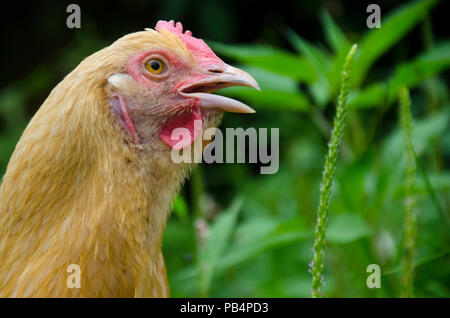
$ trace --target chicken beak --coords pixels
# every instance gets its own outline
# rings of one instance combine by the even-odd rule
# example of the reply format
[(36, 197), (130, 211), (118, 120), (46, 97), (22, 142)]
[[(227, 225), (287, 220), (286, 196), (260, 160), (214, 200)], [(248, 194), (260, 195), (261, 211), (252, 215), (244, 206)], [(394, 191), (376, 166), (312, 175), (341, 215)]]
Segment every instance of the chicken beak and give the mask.
[(223, 68), (211, 70), (207, 77), (189, 84), (183, 87), (179, 90), (179, 94), (185, 97), (198, 98), (200, 109), (205, 110), (215, 110), (239, 113), (254, 113), (255, 110), (243, 103), (234, 99), (218, 95), (212, 94), (212, 92), (222, 88), (234, 86), (245, 86), (254, 88), (260, 91), (260, 87), (254, 78), (246, 72), (237, 68), (225, 64)]
[(222, 81), (232, 84), (229, 86), (245, 86), (254, 88), (258, 90), (260, 90), (260, 88), (258, 84), (254, 78), (251, 75), (244, 71), (240, 69), (226, 64), (223, 73), (219, 73)]

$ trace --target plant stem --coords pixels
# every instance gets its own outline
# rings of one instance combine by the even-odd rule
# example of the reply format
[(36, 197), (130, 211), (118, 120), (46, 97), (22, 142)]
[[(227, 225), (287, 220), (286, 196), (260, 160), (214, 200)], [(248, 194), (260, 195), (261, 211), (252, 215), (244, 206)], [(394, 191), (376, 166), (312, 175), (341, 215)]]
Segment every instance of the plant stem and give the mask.
[(400, 88), (399, 96), (401, 129), (402, 128), (404, 137), (405, 151), (407, 158), (406, 176), (405, 185), (404, 212), (404, 253), (402, 261), (403, 265), (402, 288), (402, 297), (413, 297), (413, 273), (414, 267), (413, 262), (415, 251), (415, 247), (417, 232), (417, 223), (416, 216), (414, 212), (415, 199), (412, 190), (415, 182), (416, 164), (416, 158), (411, 136), (412, 124), (411, 107), (411, 103), (408, 89), (404, 86)]
[(343, 135), (346, 121), (348, 105), (347, 104), (347, 99), (349, 91), (349, 84), (351, 65), (358, 45), (354, 44), (347, 55), (343, 70), (342, 76), (340, 93), (338, 99), (337, 109), (327, 155), (323, 172), (320, 193), (320, 200), (317, 212), (317, 222), (315, 232), (315, 240), (313, 248), (313, 259), (311, 264), (312, 284), (312, 288), (311, 292), (314, 299), (323, 295), (323, 286), (324, 282), (323, 275), (324, 253), (325, 241), (325, 234), (327, 226), (329, 205), (331, 196), (331, 188), (336, 166), (337, 158)]

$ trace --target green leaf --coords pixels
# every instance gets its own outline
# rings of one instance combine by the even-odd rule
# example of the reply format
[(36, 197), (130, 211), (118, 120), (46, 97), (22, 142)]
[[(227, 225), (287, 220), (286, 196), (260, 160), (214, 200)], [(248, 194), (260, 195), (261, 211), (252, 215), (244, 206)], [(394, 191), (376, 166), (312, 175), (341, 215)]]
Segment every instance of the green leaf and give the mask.
[(282, 51), (280, 49), (265, 45), (259, 45), (237, 44), (226, 44), (212, 41), (208, 41), (208, 43), (211, 47), (211, 48), (219, 53), (229, 57), (237, 59), (246, 60), (254, 58), (254, 57), (269, 56), (280, 54), (286, 54)]
[(345, 55), (347, 51), (350, 46), (350, 42), (347, 39), (345, 35), (342, 31), (334, 21), (326, 10), (322, 10), (320, 14), (320, 18), (327, 42), (334, 51), (336, 53), (344, 52)]
[[(216, 275), (224, 272), (259, 255), (281, 247), (311, 238), (311, 231), (305, 227), (303, 221), (299, 218), (295, 218), (277, 225), (273, 224), (275, 220), (255, 218), (254, 219), (240, 226), (236, 231), (236, 237), (238, 237), (233, 244), (229, 246), (228, 251), (222, 258), (220, 263), (217, 264), (215, 271)], [(177, 277), (177, 279), (191, 279), (198, 275), (199, 271), (190, 269)], [(242, 233), (253, 229), (260, 233)], [(239, 238), (240, 232), (245, 235)], [(262, 226), (262, 231), (258, 228)]]
[(297, 51), (305, 56), (306, 60), (310, 63), (319, 74), (326, 74), (328, 71), (331, 65), (330, 57), (322, 50), (305, 40), (292, 30), (287, 28), (286, 34), (288, 39)]
[(185, 222), (187, 221), (188, 217), (188, 206), (183, 196), (179, 195), (175, 198), (175, 200), (173, 206), (173, 213), (178, 217), (180, 221)]
[[(309, 238), (311, 233), (303, 232), (278, 234), (271, 237), (265, 237), (256, 242), (247, 243), (240, 245), (234, 245), (229, 249), (230, 253), (226, 254), (217, 265), (215, 271), (215, 275), (218, 275), (227, 271), (264, 253), (269, 252), (274, 249), (299, 242)], [(172, 280), (179, 284), (182, 281), (189, 281), (198, 278), (198, 274), (202, 272), (197, 268), (188, 266), (184, 270), (176, 272)]]
[(267, 46), (257, 45), (232, 45), (213, 42), (208, 42), (215, 52), (236, 60), (242, 63), (256, 66), (275, 73), (286, 76), (299, 81), (311, 82), (316, 79), (316, 75), (313, 69), (306, 60), (291, 53)]
[(423, 61), (437, 61), (441, 60), (446, 62), (448, 63), (450, 59), (450, 41), (445, 41), (437, 44), (427, 51), (420, 56), (419, 59)]
[[(275, 227), (271, 226), (267, 232), (246, 240), (237, 240), (229, 250), (230, 252), (225, 255), (219, 269), (224, 271), (231, 267), (235, 266), (252, 258), (276, 248), (297, 242), (311, 237), (311, 232), (306, 229), (301, 219), (295, 218), (282, 223)], [(258, 222), (257, 220), (251, 223)]]
[[(448, 249), (429, 255), (428, 255), (415, 259), (413, 263), (414, 263), (414, 267), (417, 267), (428, 263), (436, 260), (440, 258), (445, 257), (450, 254), (450, 250)], [(399, 264), (390, 269), (388, 269), (381, 274), (383, 275), (389, 275), (401, 273), (403, 269), (401, 264)]]
[(266, 70), (259, 67), (244, 65), (239, 67), (247, 72), (254, 77), (260, 86), (261, 90), (272, 90), (288, 92), (294, 93), (298, 92), (298, 86), (297, 81), (289, 77), (275, 73), (271, 71)]
[(299, 232), (284, 233), (282, 234), (274, 235), (271, 237), (264, 238), (259, 241), (248, 244), (242, 245), (232, 250), (232, 252), (226, 255), (220, 265), (220, 271), (224, 271), (232, 267), (249, 260), (252, 258), (276, 248), (279, 247), (298, 242), (310, 237), (309, 233), (305, 231)]
[(220, 91), (222, 94), (240, 99), (246, 102), (255, 108), (262, 107), (267, 109), (285, 111), (283, 110), (296, 111), (308, 111), (310, 108), (310, 104), (308, 99), (303, 93), (297, 92), (287, 92), (271, 90), (267, 90), (257, 91), (253, 89), (245, 87), (230, 87)]
[(387, 92), (387, 86), (383, 83), (374, 83), (366, 88), (359, 90), (355, 90), (350, 92), (349, 97), (349, 107), (354, 108), (364, 108), (375, 107), (383, 105)]
[(423, 0), (410, 3), (401, 7), (393, 12), (382, 18), (381, 24), (381, 28), (377, 28), (373, 29), (367, 33), (361, 42), (359, 53), (356, 57), (353, 67), (353, 82), (357, 87), (362, 83), (368, 71), (375, 62), (380, 57), (395, 44), (418, 23), (437, 2), (437, 0)]
[[(417, 157), (424, 152), (426, 148), (431, 145), (430, 140), (442, 135), (448, 128), (450, 113), (447, 108), (428, 117), (423, 119), (415, 120), (412, 131), (412, 138)], [(398, 165), (398, 161), (402, 154), (403, 144), (401, 132), (397, 129), (384, 143), (382, 155), (383, 162), (388, 165), (394, 164)]]
[[(435, 173), (433, 174), (429, 174), (429, 178), (430, 184), (435, 191), (446, 191), (450, 190), (450, 172), (448, 172), (444, 171), (444, 172)], [(418, 178), (416, 185), (415, 191), (421, 192), (424, 193), (428, 193), (429, 191), (427, 188), (426, 182), (423, 177), (422, 178)]]
[(228, 210), (220, 214), (212, 225), (206, 243), (199, 247), (198, 257), (198, 261), (200, 276), (200, 290), (202, 295), (207, 295), (209, 291), (210, 285), (215, 271), (218, 264), (219, 257), (221, 257), (229, 243), (230, 238), (235, 226), (240, 209), (242, 205), (242, 200), (239, 199), (234, 201)]
[(372, 231), (366, 221), (360, 216), (356, 214), (342, 214), (335, 217), (330, 217), (330, 222), (329, 227), (327, 233), (327, 241), (338, 244), (343, 244), (351, 242), (370, 235)]
[(427, 78), (435, 75), (449, 68), (450, 68), (450, 42), (446, 41), (435, 46), (421, 55), (413, 61), (403, 64), (397, 68), (392, 79), (390, 80), (389, 93), (389, 100), (392, 101), (394, 100), (398, 89), (401, 85), (405, 85), (410, 88), (417, 86)]
[(310, 84), (310, 90), (315, 102), (320, 106), (324, 106), (331, 98), (331, 79), (332, 73), (330, 72), (332, 68), (332, 59), (322, 50), (307, 42), (296, 33), (290, 29), (287, 29), (286, 34), (293, 46), (301, 53), (314, 69), (317, 75), (318, 80)]

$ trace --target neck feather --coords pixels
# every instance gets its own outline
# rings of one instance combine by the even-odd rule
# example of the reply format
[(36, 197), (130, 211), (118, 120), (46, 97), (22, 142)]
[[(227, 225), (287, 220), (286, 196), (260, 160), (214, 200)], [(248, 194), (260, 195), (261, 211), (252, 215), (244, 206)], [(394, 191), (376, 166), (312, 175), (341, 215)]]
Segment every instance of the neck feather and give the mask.
[[(112, 115), (104, 93), (100, 86), (82, 84), (74, 85), (69, 76), (56, 87), (28, 125), (9, 163), (0, 191), (0, 256), (2, 260), (0, 267), (0, 295), (7, 296), (122, 296), (149, 295), (150, 290), (160, 290), (159, 296), (166, 294), (165, 272), (160, 250), (162, 235), (172, 200), (190, 167), (172, 164), (169, 153), (155, 153), (151, 150), (135, 148)], [(66, 285), (67, 274), (66, 269), (69, 264), (78, 264), (81, 269), (81, 289), (68, 289)]]

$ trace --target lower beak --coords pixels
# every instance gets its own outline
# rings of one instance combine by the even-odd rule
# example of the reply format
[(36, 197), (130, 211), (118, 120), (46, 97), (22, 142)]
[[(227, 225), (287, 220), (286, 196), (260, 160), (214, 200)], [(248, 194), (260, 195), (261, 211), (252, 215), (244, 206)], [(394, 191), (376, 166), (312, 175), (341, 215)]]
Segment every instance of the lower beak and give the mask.
[(252, 113), (256, 112), (252, 108), (241, 102), (230, 98), (213, 94), (211, 93), (222, 88), (234, 86), (243, 86), (252, 87), (258, 90), (260, 90), (259, 86), (255, 79), (246, 72), (237, 68), (227, 65), (222, 70), (216, 70), (207, 77), (179, 88), (179, 94), (184, 97), (193, 98), (197, 98), (200, 103), (200, 108), (204, 110), (215, 110), (242, 113)]

